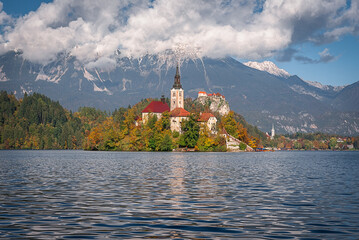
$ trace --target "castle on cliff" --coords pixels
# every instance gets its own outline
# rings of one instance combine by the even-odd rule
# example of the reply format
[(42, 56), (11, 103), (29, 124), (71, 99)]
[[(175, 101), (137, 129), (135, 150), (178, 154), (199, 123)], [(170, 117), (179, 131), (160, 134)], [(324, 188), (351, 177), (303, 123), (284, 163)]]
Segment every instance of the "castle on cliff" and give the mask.
[[(170, 125), (171, 131), (176, 131), (181, 133), (181, 122), (188, 119), (190, 115), (188, 111), (184, 109), (184, 91), (181, 84), (178, 64), (176, 68), (176, 73), (174, 79), (174, 83), (170, 91), (170, 107), (165, 101), (165, 99), (162, 95), (161, 101), (152, 101), (142, 112), (142, 123), (145, 124), (148, 120), (150, 116), (156, 115), (158, 120), (161, 118), (163, 113), (167, 111), (170, 113)], [(216, 129), (217, 119), (212, 113), (201, 113), (197, 120), (202, 126), (206, 126), (212, 133), (216, 133)], [(199, 92), (199, 97), (203, 92)], [(221, 95), (223, 98), (225, 97)]]

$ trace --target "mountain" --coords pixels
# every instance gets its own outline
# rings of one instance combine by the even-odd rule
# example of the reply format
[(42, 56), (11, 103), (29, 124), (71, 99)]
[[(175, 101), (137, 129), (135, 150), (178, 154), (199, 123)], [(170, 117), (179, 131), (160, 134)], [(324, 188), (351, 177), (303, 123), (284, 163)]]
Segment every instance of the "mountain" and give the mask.
[[(230, 104), (230, 108), (244, 116), (249, 123), (256, 125), (263, 131), (269, 131), (273, 123), (278, 133), (309, 132), (319, 131), (347, 135), (357, 135), (359, 131), (359, 109), (357, 89), (358, 83), (339, 89), (333, 88), (318, 88), (294, 75), (283, 77), (249, 67), (230, 57), (221, 59), (200, 58), (186, 59), (181, 63), (181, 82), (185, 92), (185, 97), (197, 98), (198, 91), (215, 92), (221, 93)], [(150, 55), (137, 59), (116, 57), (116, 66), (112, 69), (91, 68), (83, 65), (74, 58), (66, 54), (62, 54), (54, 61), (46, 65), (36, 64), (23, 59), (21, 51), (13, 51), (0, 56), (0, 89), (14, 92), (20, 98), (24, 93), (38, 92), (58, 101), (67, 108), (75, 111), (81, 106), (91, 106), (107, 110), (113, 110), (118, 107), (136, 103), (142, 98), (153, 97), (159, 97), (163, 94), (168, 97), (173, 84), (176, 62), (170, 55)]]
[(274, 63), (269, 61), (259, 62), (255, 62), (249, 61), (251, 62), (242, 63), (247, 66), (261, 71), (265, 71), (273, 75), (285, 78), (287, 78), (291, 76), (288, 72), (283, 69), (278, 68)]
[(340, 91), (335, 98), (331, 103), (331, 105), (337, 109), (341, 109), (345, 111), (354, 111), (352, 112), (358, 111), (359, 105), (359, 82), (356, 82), (352, 84), (347, 86)]

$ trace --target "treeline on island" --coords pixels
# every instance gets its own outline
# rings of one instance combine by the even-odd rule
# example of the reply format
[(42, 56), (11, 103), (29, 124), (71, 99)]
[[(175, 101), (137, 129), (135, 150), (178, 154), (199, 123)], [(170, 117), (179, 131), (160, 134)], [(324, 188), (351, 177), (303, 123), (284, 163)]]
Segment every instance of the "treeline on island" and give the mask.
[(56, 102), (41, 94), (36, 93), (29, 95), (25, 94), (22, 99), (18, 99), (12, 94), (1, 90), (0, 95), (0, 149), (74, 149), (128, 151), (170, 151), (181, 148), (188, 148), (199, 151), (226, 151), (226, 140), (222, 133), (224, 129), (229, 134), (243, 142), (239, 147), (243, 150), (248, 145), (254, 149), (266, 147), (278, 149), (297, 150), (324, 150), (328, 149), (335, 150), (359, 149), (359, 137), (344, 137), (319, 133), (309, 134), (300, 133), (289, 135), (280, 135), (271, 140), (267, 135), (254, 126), (248, 124), (242, 116), (232, 111), (221, 117), (217, 112), (212, 113), (218, 118), (216, 134), (212, 134), (207, 128), (200, 125), (197, 120), (199, 112), (209, 112), (208, 106), (204, 106), (189, 98), (185, 100), (185, 107), (191, 114), (188, 120), (183, 122), (181, 127), (182, 133), (170, 131), (170, 115), (166, 111), (160, 119), (155, 116), (149, 118), (145, 125), (137, 119), (141, 116), (141, 112), (153, 99), (144, 99), (133, 106), (121, 107), (112, 112), (103, 111), (90, 107), (82, 107), (76, 112), (68, 111)]
[(137, 119), (141, 116), (141, 112), (153, 99), (144, 99), (133, 106), (121, 107), (112, 112), (103, 111), (90, 107), (82, 107), (74, 113), (65, 109), (58, 103), (41, 94), (36, 93), (29, 95), (25, 94), (23, 99), (18, 99), (12, 94), (1, 90), (0, 97), (0, 106), (1, 110), (0, 123), (0, 149), (75, 149), (98, 150), (133, 151), (171, 151), (178, 148), (189, 148), (199, 151), (226, 151), (226, 142), (221, 129), (225, 129), (228, 133), (254, 148), (262, 144), (266, 137), (264, 133), (249, 124), (239, 114), (232, 112), (222, 117), (218, 114), (214, 113), (219, 121), (216, 134), (212, 134), (208, 129), (197, 122), (199, 112), (205, 110), (206, 106), (202, 106), (187, 98), (185, 108), (192, 113), (188, 120), (182, 122), (181, 133), (170, 131), (170, 115), (166, 111), (160, 119), (155, 116), (150, 117), (146, 124), (142, 124)]

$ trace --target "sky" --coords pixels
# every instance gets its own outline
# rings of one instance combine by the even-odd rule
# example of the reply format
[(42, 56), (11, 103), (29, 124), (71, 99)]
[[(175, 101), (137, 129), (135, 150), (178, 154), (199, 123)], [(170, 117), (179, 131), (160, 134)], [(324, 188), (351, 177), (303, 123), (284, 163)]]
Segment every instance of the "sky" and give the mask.
[(123, 56), (138, 58), (147, 54), (163, 54), (169, 51), (179, 58), (211, 57), (216, 58), (231, 56), (242, 62), (271, 60), (279, 67), (306, 80), (337, 86), (350, 84), (359, 81), (359, 0), (205, 0), (146, 0), (82, 0), (56, 0), (52, 1), (28, 0), (0, 0), (0, 54), (20, 48), (23, 52), (23, 57), (33, 62), (46, 64), (54, 60), (59, 53), (65, 52), (75, 57), (80, 62), (90, 68), (107, 68), (111, 70), (116, 64), (115, 53), (118, 48)]

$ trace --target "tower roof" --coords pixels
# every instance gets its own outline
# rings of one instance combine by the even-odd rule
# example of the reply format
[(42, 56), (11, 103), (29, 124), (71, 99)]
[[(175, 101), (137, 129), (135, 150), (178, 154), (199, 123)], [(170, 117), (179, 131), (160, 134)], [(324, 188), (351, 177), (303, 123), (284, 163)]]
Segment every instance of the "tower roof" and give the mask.
[(182, 87), (181, 83), (180, 82), (179, 66), (177, 63), (176, 69), (176, 73), (174, 79), (174, 83), (173, 88), (176, 89), (181, 89)]

